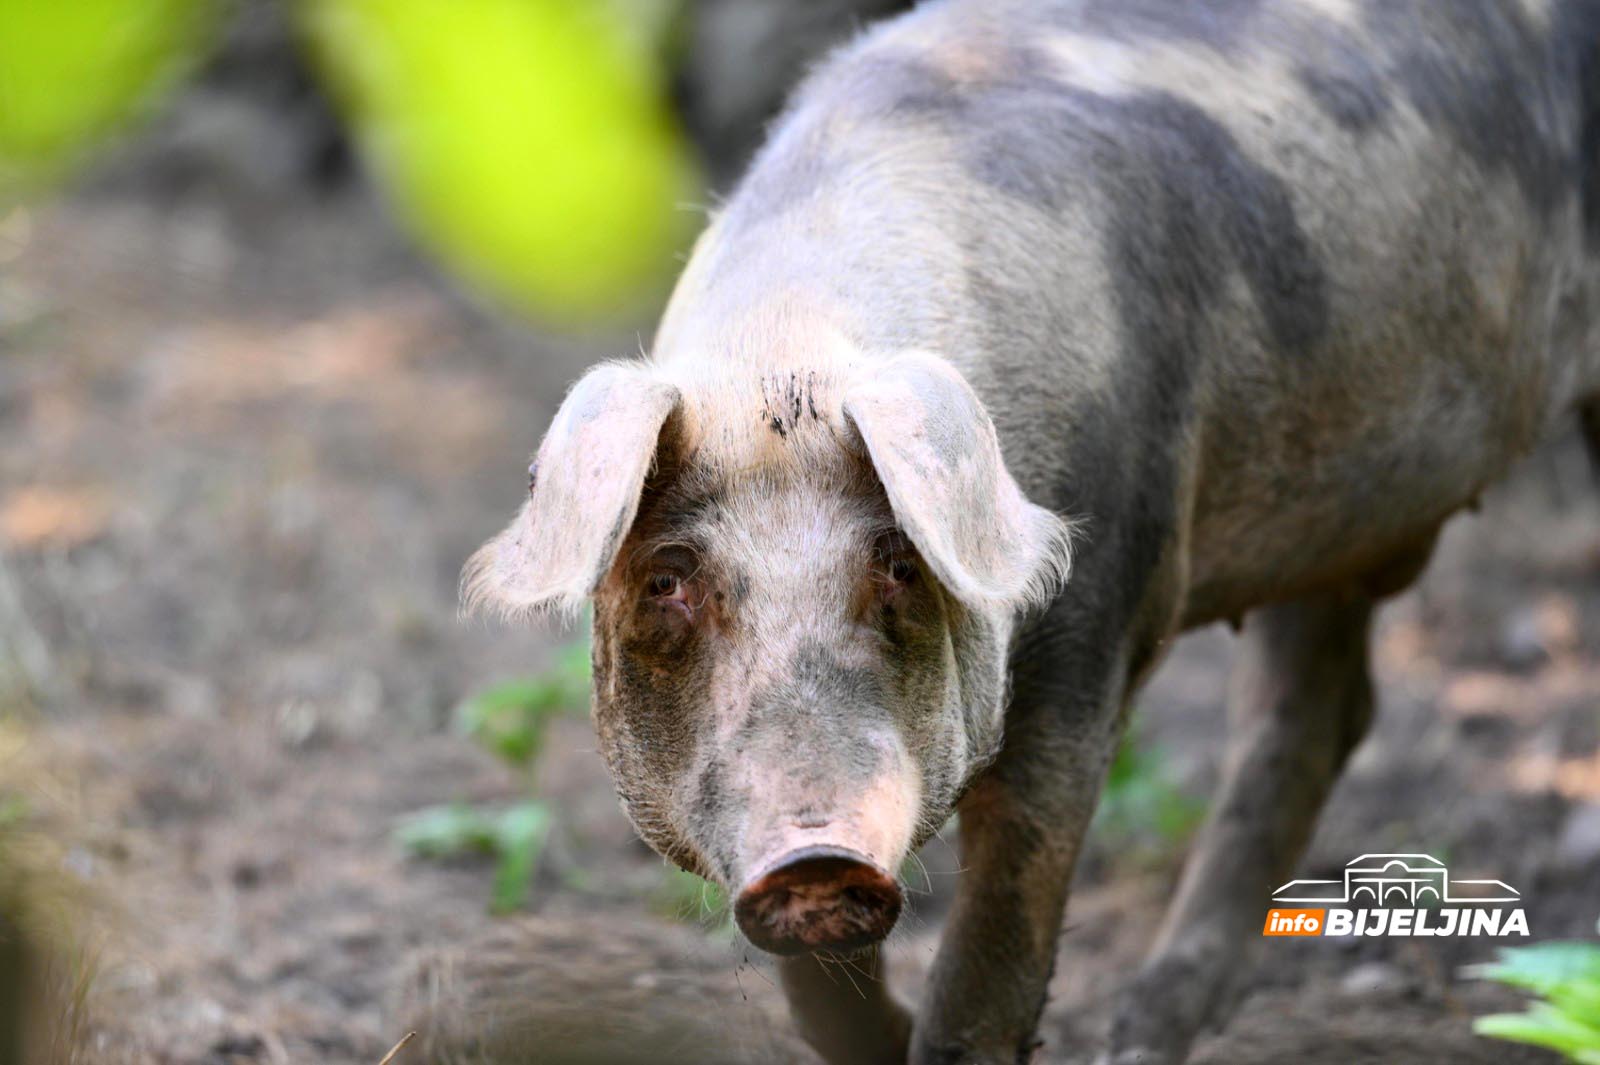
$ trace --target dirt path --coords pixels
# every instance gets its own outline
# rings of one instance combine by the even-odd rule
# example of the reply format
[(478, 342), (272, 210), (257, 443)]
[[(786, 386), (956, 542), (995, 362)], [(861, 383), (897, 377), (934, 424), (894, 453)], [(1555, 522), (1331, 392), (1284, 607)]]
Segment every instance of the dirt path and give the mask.
[[(635, 348), (634, 334), (564, 345), (499, 324), (447, 292), (365, 209), (341, 205), (252, 218), (200, 207), (180, 214), (101, 200), (38, 213), (0, 251), (0, 543), (63, 694), (38, 722), (39, 751), (61, 775), (82, 827), (68, 863), (119, 915), (94, 1000), (95, 1062), (373, 1064), (404, 1030), (403, 1002), (482, 1007), (491, 986), (538, 1005), (535, 1042), (546, 1051), (563, 1025), (653, 1047), (657, 1060), (705, 1060), (685, 1051), (710, 1016), (746, 1060), (801, 1060), (763, 968), (723, 935), (653, 916), (664, 873), (623, 824), (584, 724), (559, 728), (540, 774), (563, 819), (533, 898), (531, 926), (487, 917), (488, 868), (408, 862), (389, 838), (398, 817), (433, 802), (516, 798), (521, 782), (442, 726), (463, 692), (548, 661), (549, 638), (458, 623), (453, 598), (460, 560), (510, 513), (521, 493), (522, 460), (578, 365)], [(1489, 497), (1483, 515), (1454, 523), (1423, 587), (1388, 610), (1379, 639), (1383, 718), (1330, 807), (1306, 868), (1320, 876), (1366, 851), (1419, 851), (1446, 857), (1457, 874), (1500, 877), (1523, 891), (1536, 938), (1592, 935), (1600, 904), (1600, 499), (1573, 441), (1560, 440)], [(1549, 1059), (1470, 1037), (1469, 1018), (1515, 999), (1456, 977), (1492, 945), (1471, 940), (1268, 941), (1239, 1018), (1198, 1052), (1204, 1065), (1515, 1062)], [(1084, 864), (1045, 1023), (1045, 1061), (1086, 1062), (1110, 990), (1147, 944), (1176, 874), (1176, 854), (1132, 857), (1117, 840), (1099, 839)], [(1229, 636), (1211, 630), (1181, 644), (1141, 706), (1142, 727), (1187, 790), (1203, 795), (1214, 779)], [(914, 989), (956, 874), (953, 856), (937, 842), (927, 853), (930, 891), (894, 945), (897, 980)]]

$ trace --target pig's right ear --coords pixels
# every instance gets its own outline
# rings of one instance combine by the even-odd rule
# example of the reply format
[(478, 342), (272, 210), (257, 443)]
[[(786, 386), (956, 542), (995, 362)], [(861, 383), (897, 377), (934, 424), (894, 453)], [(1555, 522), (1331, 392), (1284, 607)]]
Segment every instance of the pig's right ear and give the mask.
[(576, 610), (605, 578), (636, 515), (646, 476), (652, 466), (662, 428), (679, 403), (678, 389), (653, 377), (648, 369), (638, 364), (607, 364), (590, 371), (568, 394), (543, 441), (530, 475), (529, 497), (511, 525), (471, 556), (462, 575), (462, 602), (467, 611), (485, 608), (507, 616), (522, 616), (541, 609)]
[(995, 427), (976, 393), (948, 362), (935, 356), (910, 351), (893, 358), (850, 386), (842, 405), (843, 414), (863, 440), (898, 523), (940, 580), (963, 603), (1013, 608), (1046, 603), (1059, 592), (1069, 572), (1071, 527), (1057, 515), (1030, 502), (1005, 466)]

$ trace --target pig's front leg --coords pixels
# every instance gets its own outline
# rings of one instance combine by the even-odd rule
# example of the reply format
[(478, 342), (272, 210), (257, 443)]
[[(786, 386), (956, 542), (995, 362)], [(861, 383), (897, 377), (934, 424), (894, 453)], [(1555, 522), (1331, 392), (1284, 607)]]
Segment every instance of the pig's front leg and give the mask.
[(959, 807), (963, 871), (956, 901), (918, 1014), (910, 1060), (915, 1065), (1015, 1064), (1029, 1059), (1054, 960), (1071, 874), (1122, 727), (1125, 657), (1112, 652), (1066, 651), (1086, 667), (1059, 671), (1061, 646), (1040, 647), (1029, 655), (1058, 675), (1031, 683), (1019, 669), (1003, 752)]
[(849, 958), (832, 959), (811, 955), (781, 958), (778, 967), (781, 982), (799, 1033), (831, 1065), (901, 1065), (905, 1062), (912, 1024), (911, 1015), (890, 993), (879, 948), (874, 948)]

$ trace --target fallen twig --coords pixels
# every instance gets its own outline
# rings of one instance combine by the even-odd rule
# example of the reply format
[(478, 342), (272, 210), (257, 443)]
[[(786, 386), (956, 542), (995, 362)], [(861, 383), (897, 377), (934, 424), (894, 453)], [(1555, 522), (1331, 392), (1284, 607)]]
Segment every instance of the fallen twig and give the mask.
[(378, 1065), (391, 1065), (398, 1055), (415, 1037), (417, 1033), (414, 1031), (410, 1031), (403, 1036), (399, 1041), (383, 1058)]

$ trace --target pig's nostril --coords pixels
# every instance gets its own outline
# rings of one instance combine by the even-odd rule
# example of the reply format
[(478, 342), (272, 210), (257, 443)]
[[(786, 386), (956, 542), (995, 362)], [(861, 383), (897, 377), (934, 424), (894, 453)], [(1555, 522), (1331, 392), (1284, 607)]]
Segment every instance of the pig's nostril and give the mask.
[(735, 905), (735, 916), (741, 930), (758, 947), (774, 954), (798, 954), (821, 949), (851, 951), (882, 939), (894, 925), (902, 905), (902, 895), (894, 879), (863, 856), (839, 847), (813, 846), (793, 852), (767, 868), (741, 891)]

